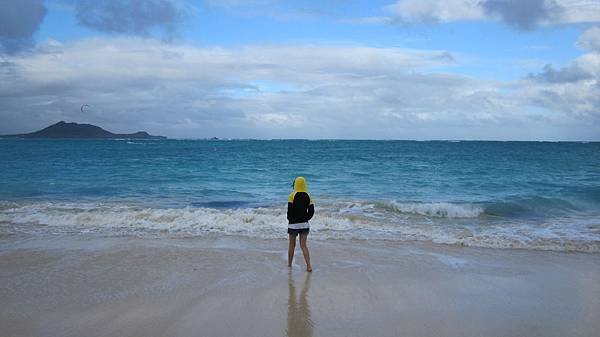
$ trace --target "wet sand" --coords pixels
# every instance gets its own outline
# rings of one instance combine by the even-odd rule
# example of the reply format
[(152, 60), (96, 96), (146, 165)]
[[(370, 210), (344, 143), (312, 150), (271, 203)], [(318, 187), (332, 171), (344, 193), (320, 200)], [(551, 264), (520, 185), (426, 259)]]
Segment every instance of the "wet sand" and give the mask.
[(65, 238), (0, 241), (0, 336), (341, 336), (597, 336), (600, 329), (600, 254), (466, 248), (451, 246), (374, 241), (309, 241), (315, 272), (306, 273), (299, 248), (293, 269), (286, 268), (286, 240), (259, 240), (230, 237), (186, 240), (113, 238)]

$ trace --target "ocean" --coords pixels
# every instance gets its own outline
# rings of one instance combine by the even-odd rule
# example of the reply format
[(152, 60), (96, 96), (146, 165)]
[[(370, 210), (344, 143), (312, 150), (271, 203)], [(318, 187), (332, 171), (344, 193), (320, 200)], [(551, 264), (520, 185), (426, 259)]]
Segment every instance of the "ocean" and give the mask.
[(26, 140), (0, 139), (0, 241), (24, 238), (67, 235), (187, 238), (214, 236), (244, 236), (268, 239), (286, 238), (286, 203), (293, 179), (300, 175), (306, 177), (317, 211), (311, 223), (311, 240), (388, 240), (394, 242), (417, 241), (478, 247), (564, 251), (600, 252), (600, 143), (554, 142), (404, 141), (300, 140)]

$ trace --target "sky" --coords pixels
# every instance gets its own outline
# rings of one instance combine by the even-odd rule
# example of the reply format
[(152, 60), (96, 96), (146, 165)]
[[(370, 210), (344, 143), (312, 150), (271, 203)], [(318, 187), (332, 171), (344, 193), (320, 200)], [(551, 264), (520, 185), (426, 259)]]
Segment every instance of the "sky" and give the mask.
[(234, 138), (387, 139), (550, 140), (600, 141), (600, 0), (396, 0), (378, 1), (328, 0), (310, 1), (246, 0), (1, 0), (0, 5), (0, 134), (28, 133), (61, 121), (95, 124), (116, 133), (144, 131), (173, 138)]

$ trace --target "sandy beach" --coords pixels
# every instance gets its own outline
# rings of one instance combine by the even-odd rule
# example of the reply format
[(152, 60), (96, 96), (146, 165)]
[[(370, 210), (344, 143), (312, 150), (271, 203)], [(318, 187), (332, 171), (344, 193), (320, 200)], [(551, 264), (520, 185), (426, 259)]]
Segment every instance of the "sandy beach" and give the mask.
[(291, 270), (286, 267), (285, 240), (264, 240), (230, 237), (178, 240), (169, 239), (89, 238), (64, 237), (1, 242), (0, 251), (0, 324), (3, 336), (593, 336), (600, 330), (600, 257), (596, 254), (468, 248), (417, 243), (413, 244), (378, 241), (353, 241), (329, 240), (311, 243), (315, 271), (305, 273), (303, 259), (296, 260)]

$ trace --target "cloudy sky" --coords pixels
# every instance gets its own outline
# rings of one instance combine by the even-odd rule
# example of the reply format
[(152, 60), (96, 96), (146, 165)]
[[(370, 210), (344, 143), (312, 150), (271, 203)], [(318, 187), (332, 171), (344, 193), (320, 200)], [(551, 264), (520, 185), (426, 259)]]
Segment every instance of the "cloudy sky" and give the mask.
[[(551, 140), (600, 140), (600, 0), (392, 0), (372, 1), (334, 0), (306, 1), (248, 0), (1, 0), (0, 5), (0, 134), (30, 132), (61, 120), (92, 123), (114, 132), (146, 131), (175, 138), (231, 137), (235, 138), (452, 139)], [(90, 105), (81, 113), (82, 104)]]

